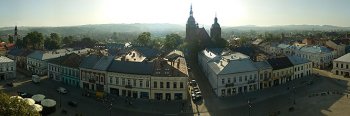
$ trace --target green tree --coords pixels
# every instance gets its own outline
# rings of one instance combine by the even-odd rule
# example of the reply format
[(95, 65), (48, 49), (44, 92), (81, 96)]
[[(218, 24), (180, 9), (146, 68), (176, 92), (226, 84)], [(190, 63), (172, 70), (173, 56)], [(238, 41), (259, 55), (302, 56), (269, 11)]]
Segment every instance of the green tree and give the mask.
[(91, 48), (95, 46), (93, 45), (95, 45), (97, 41), (90, 39), (92, 38), (86, 37), (82, 39), (80, 43), (82, 46), (83, 47), (87, 47)]
[(66, 36), (68, 37), (64, 37), (62, 40), (62, 44), (68, 45), (68, 46), (72, 44), (74, 40), (74, 37), (72, 36)]
[(9, 96), (1, 91), (0, 92), (0, 116), (40, 116), (40, 114), (32, 109), (32, 107), (23, 101), (21, 100), (15, 99), (11, 99), (10, 96)]
[(148, 45), (151, 39), (151, 33), (149, 32), (144, 32), (142, 33), (137, 37), (136, 42), (141, 45), (145, 46)]
[(42, 49), (44, 43), (44, 39), (43, 34), (36, 31), (32, 32), (31, 32), (26, 35), (23, 39), (23, 45), (27, 48), (38, 49)]
[(178, 48), (180, 44), (181, 45), (183, 42), (184, 41), (180, 38), (182, 37), (177, 34), (169, 34), (168, 36), (167, 34), (164, 42), (164, 48), (168, 50), (172, 50)]
[(60, 36), (56, 33), (51, 33), (50, 36), (51, 40), (54, 42), (56, 47), (61, 45), (61, 40)]
[(14, 39), (12, 35), (11, 37), (9, 34), (8, 39), (9, 43), (13, 43)]

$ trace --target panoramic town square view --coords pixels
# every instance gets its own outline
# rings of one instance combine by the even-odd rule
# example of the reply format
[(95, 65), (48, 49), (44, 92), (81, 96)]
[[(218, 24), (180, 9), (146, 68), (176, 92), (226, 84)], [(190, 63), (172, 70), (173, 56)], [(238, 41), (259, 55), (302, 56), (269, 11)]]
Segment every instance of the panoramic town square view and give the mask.
[(350, 8), (346, 6), (350, 1), (335, 0), (285, 1), (272, 0), (263, 2), (258, 0), (245, 1), (239, 0), (227, 1), (171, 0), (167, 1), (155, 0), (143, 1), (133, 0), (127, 1), (113, 0), (89, 1), (77, 0), (67, 1), (18, 0), (8, 1), (0, 1), (0, 9), (5, 12), (0, 22), (0, 116), (149, 116), (350, 116), (350, 106), (350, 32), (350, 16), (347, 12)]

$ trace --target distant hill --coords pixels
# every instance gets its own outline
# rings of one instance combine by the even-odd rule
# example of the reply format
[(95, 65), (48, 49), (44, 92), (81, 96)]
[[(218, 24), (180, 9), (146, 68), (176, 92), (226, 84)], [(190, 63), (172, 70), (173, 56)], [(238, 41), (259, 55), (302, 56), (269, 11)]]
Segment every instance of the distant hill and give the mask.
[(346, 31), (350, 31), (350, 27), (341, 27), (329, 25), (291, 25), (273, 26), (263, 26), (247, 25), (249, 26), (245, 26), (229, 27), (224, 27), (224, 29), (239, 30), (265, 30), (269, 31), (274, 30), (310, 30), (327, 31), (339, 31), (341, 30)]
[[(24, 27), (18, 26), (19, 34), (23, 36), (32, 31), (37, 31), (42, 33), (47, 36), (51, 33), (57, 33), (62, 36), (67, 36), (71, 35), (80, 38), (85, 36), (90, 37), (96, 39), (106, 39), (111, 37), (114, 32), (125, 34), (119, 38), (135, 39), (139, 33), (144, 32), (151, 32), (153, 37), (163, 37), (167, 34), (172, 33), (177, 33), (184, 37), (185, 33), (185, 25), (170, 24), (164, 23), (145, 24), (139, 23), (134, 24), (101, 24), (87, 25), (73, 26), (51, 27)], [(274, 26), (259, 26), (250, 25), (246, 26), (226, 27), (222, 27), (223, 33), (235, 31), (242, 31), (255, 30), (260, 31), (283, 30), (287, 31), (291, 30), (310, 30), (333, 31), (339, 31), (341, 30), (350, 31), (350, 27), (340, 27), (328, 25), (296, 25)], [(0, 37), (5, 38), (6, 35), (14, 33), (14, 27), (2, 27), (0, 30)], [(211, 26), (205, 25), (206, 30), (209, 32)]]

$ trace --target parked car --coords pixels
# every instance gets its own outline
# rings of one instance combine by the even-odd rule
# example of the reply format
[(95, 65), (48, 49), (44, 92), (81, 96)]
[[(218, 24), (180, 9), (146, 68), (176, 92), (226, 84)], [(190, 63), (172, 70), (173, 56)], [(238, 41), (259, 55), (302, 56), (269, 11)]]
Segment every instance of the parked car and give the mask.
[(65, 88), (61, 87), (58, 87), (57, 90), (57, 92), (64, 94), (67, 94), (68, 92)]
[(68, 104), (69, 106), (76, 107), (78, 106), (78, 102), (74, 101), (69, 101)]
[(8, 82), (10, 83), (6, 83), (7, 86), (12, 87), (14, 86), (13, 82)]

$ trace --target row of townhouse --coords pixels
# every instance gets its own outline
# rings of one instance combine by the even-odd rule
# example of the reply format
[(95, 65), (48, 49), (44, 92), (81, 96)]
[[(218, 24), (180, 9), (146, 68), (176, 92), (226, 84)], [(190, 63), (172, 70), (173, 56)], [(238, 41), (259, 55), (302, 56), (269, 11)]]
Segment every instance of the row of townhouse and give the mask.
[(305, 58), (311, 61), (312, 62), (312, 66), (316, 68), (322, 69), (330, 66), (334, 57), (336, 53), (336, 51), (333, 51), (328, 48), (324, 46), (312, 46), (300, 44), (288, 45), (290, 44), (280, 44), (276, 46), (277, 51), (274, 53), (278, 53), (284, 55), (298, 56), (299, 57)]
[[(164, 57), (160, 57), (150, 60), (151, 59), (147, 53), (140, 52), (137, 50), (131, 49), (130, 51), (126, 52), (121, 56), (106, 56), (93, 54), (86, 56), (82, 56), (75, 54), (69, 54), (69, 55), (53, 59), (49, 61), (48, 72), (49, 77), (57, 81), (61, 81), (67, 84), (80, 87), (81, 88), (88, 91), (109, 93), (111, 95), (136, 98), (145, 99), (170, 100), (183, 100), (187, 99), (188, 76), (187, 65), (184, 57), (182, 51), (175, 51), (171, 52)], [(155, 54), (148, 50), (148, 53)]]
[(41, 75), (46, 75), (48, 72), (48, 60), (56, 58), (67, 55), (71, 53), (84, 54), (89, 52), (91, 50), (88, 48), (84, 48), (86, 49), (80, 49), (76, 50), (72, 49), (61, 49), (53, 51), (41, 51), (37, 50), (31, 53), (27, 56), (26, 63), (26, 69), (34, 74)]
[(202, 51), (198, 54), (198, 61), (201, 68), (204, 74), (208, 79), (213, 90), (217, 96), (229, 96), (247, 92), (254, 91), (265, 88), (274, 86), (285, 83), (289, 81), (309, 75), (312, 73), (312, 69), (311, 62), (304, 58), (293, 56), (288, 56), (269, 59), (266, 61), (253, 62), (248, 56), (238, 52), (233, 52), (229, 50), (225, 50), (218, 48), (214, 48), (212, 49), (206, 49)]

